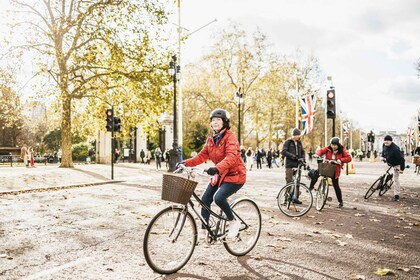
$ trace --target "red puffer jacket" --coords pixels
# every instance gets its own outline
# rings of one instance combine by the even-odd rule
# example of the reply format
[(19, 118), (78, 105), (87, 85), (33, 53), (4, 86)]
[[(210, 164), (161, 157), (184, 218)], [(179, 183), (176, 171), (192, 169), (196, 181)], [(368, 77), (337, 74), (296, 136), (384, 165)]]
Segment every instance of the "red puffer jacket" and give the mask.
[(239, 144), (235, 135), (228, 129), (222, 139), (221, 138), (216, 145), (212, 136), (210, 136), (206, 141), (206, 143), (201, 151), (194, 157), (185, 161), (185, 165), (190, 167), (198, 165), (209, 159), (215, 164), (221, 178), (219, 181), (219, 187), (222, 181), (237, 184), (244, 184), (246, 181), (246, 167), (241, 157)]
[[(341, 164), (336, 166), (335, 177), (335, 179), (339, 178), (341, 171), (342, 166), (346, 163), (350, 162), (352, 159), (351, 157), (343, 146), (341, 146), (342, 152), (342, 153), (337, 152), (335, 155), (335, 160), (340, 160)], [(329, 146), (323, 148), (315, 153), (319, 156), (326, 154), (325, 158), (328, 160), (332, 160), (333, 152), (331, 147)]]

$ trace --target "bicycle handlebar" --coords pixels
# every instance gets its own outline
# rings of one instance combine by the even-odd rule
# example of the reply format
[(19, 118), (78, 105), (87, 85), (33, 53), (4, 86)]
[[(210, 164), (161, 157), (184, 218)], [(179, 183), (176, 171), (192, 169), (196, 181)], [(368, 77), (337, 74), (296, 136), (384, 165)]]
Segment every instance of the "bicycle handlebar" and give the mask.
[(197, 174), (203, 176), (207, 176), (207, 170), (202, 168), (196, 167), (188, 167), (183, 164), (179, 164), (178, 167), (173, 173), (181, 173), (179, 172), (184, 171), (187, 173), (188, 177), (194, 177), (194, 174)]

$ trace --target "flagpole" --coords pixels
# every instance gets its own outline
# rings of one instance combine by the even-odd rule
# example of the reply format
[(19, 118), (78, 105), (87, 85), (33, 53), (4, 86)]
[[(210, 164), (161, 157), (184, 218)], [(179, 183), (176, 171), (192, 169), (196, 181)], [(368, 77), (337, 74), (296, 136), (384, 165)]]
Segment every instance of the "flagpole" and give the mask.
[(343, 146), (344, 145), (343, 134), (343, 122), (342, 113), (340, 109), (340, 138), (342, 142)]
[[(181, 154), (180, 156), (181, 162), (183, 159), (183, 104), (182, 83), (182, 75), (179, 75), (178, 86), (178, 93), (179, 97), (178, 108), (178, 144), (181, 150)], [(181, 31), (182, 33), (181, 26), (181, 11), (180, 4), (181, 6), (180, 0), (178, 0), (178, 59), (180, 67), (181, 65)]]

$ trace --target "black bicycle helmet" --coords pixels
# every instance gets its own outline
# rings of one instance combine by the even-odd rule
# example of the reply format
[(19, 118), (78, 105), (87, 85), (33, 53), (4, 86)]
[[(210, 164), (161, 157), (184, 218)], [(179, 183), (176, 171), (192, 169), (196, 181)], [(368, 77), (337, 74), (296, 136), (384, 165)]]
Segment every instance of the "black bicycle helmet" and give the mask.
[(333, 137), (332, 139), (331, 137), (330, 144), (339, 145), (340, 145), (340, 138), (336, 137)]
[(210, 121), (211, 121), (213, 117), (217, 117), (222, 119), (223, 121), (223, 127), (226, 128), (230, 129), (230, 113), (224, 109), (218, 108), (214, 110), (213, 110), (210, 115)]

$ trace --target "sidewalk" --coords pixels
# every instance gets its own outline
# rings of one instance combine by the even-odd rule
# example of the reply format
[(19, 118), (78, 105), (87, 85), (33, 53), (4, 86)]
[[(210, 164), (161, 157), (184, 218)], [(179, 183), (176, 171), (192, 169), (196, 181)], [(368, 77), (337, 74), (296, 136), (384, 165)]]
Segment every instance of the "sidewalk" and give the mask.
[(0, 167), (0, 193), (47, 188), (54, 188), (75, 187), (89, 185), (93, 185), (116, 182), (117, 181), (130, 181), (145, 185), (147, 184), (156, 185), (163, 173), (167, 172), (165, 167), (157, 171), (154, 164), (149, 165), (134, 163), (119, 163), (114, 165), (114, 180), (111, 180), (111, 166), (102, 164), (83, 164), (75, 165), (75, 168), (59, 168), (58, 165), (39, 165), (34, 168), (18, 167)]

